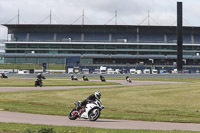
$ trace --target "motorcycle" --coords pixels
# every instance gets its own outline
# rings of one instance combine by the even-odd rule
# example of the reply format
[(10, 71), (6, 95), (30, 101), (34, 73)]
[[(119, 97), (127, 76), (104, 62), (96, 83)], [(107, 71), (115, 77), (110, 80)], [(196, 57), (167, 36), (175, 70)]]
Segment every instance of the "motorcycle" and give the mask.
[[(77, 112), (76, 108), (72, 109), (69, 113), (68, 118), (71, 120), (77, 120), (75, 119), (80, 118), (89, 119), (89, 121), (96, 121), (100, 116), (101, 111), (104, 107), (101, 102), (100, 100), (96, 100), (96, 101), (89, 103), (84, 107), (80, 107), (82, 108), (78, 111)], [(75, 104), (76, 106), (80, 106), (81, 105), (81, 101), (77, 101)]]
[(72, 75), (71, 78), (71, 80), (75, 80), (78, 81), (78, 78), (77, 77)]
[(8, 78), (8, 76), (6, 74), (2, 73), (1, 74), (1, 78)]
[(41, 78), (37, 78), (35, 81), (35, 87), (39, 86), (42, 87), (43, 85), (42, 79), (46, 79), (43, 75)]
[(82, 78), (83, 81), (89, 81), (89, 79), (84, 75)]
[(130, 79), (127, 75), (126, 80), (127, 82), (132, 83), (131, 78)]
[(42, 87), (43, 85), (42, 79), (36, 79), (35, 82), (35, 87), (39, 86)]
[(104, 77), (100, 75), (100, 79), (102, 82), (106, 82), (106, 79)]

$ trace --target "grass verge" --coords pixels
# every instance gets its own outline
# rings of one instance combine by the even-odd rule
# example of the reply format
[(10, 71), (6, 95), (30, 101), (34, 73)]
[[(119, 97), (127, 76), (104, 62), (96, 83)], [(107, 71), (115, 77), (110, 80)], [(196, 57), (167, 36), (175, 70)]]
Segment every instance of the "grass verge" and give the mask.
[(173, 130), (169, 131), (153, 130), (134, 130), (116, 129), (106, 129), (98, 128), (84, 127), (80, 127), (62, 126), (56, 126), (38, 125), (25, 124), (7, 123), (0, 123), (0, 132), (5, 132), (3, 133), (11, 132), (18, 133), (22, 133), (28, 130), (32, 132), (37, 131), (42, 128), (44, 129), (44, 128), (48, 129), (52, 128), (55, 133), (196, 133), (193, 131), (185, 131)]
[(64, 115), (66, 116), (71, 109), (74, 108), (74, 102), (78, 100), (83, 100), (91, 94), (98, 90), (102, 92), (102, 101), (105, 107), (102, 111), (101, 118), (134, 120), (155, 121), (182, 122), (200, 123), (200, 96), (199, 98), (200, 90), (200, 81), (198, 80), (193, 81), (185, 83), (161, 85), (149, 85), (137, 86), (121, 87), (99, 88), (90, 88), (67, 90), (59, 90), (37, 91), (13, 92), (0, 92), (0, 107), (6, 110), (11, 111), (33, 113), (45, 114), (58, 115)]
[[(102, 85), (119, 85), (119, 83), (106, 82), (84, 81), (73, 81), (64, 79), (60, 79), (58, 80), (50, 78), (52, 79), (50, 80), (43, 80), (43, 85), (46, 86), (85, 86)], [(10, 77), (12, 78), (4, 79), (0, 79), (0, 87), (33, 87), (35, 83), (35, 79), (34, 78), (32, 79), (24, 78)]]

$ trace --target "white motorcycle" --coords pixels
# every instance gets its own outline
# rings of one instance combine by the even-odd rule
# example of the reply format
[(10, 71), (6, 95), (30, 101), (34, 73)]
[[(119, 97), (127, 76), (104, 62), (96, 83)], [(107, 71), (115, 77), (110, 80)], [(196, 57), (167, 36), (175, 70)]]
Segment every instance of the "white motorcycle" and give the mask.
[(131, 78), (128, 76), (126, 76), (126, 80), (127, 82), (132, 83)]
[[(78, 111), (77, 112), (76, 108), (72, 109), (69, 114), (68, 117), (71, 120), (77, 120), (75, 119), (80, 118), (89, 119), (89, 121), (96, 121), (100, 116), (101, 111), (104, 107), (101, 102), (100, 100), (97, 100), (93, 102), (87, 104), (86, 107), (80, 107), (82, 108)], [(78, 101), (74, 104), (77, 106), (81, 105), (81, 101)]]

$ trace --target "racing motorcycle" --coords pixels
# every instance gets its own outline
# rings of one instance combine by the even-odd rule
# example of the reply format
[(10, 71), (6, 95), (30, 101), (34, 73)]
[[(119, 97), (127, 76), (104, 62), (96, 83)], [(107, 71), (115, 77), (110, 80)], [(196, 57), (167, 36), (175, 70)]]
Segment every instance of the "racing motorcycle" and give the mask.
[(131, 78), (127, 76), (126, 79), (127, 82), (132, 83)]
[(37, 78), (35, 81), (35, 87), (39, 86), (42, 87), (43, 85), (42, 79), (46, 79), (43, 75), (41, 78)]
[(39, 86), (42, 87), (43, 85), (42, 79), (36, 79), (35, 82), (35, 87)]
[(83, 82), (84, 81), (89, 81), (89, 80), (84, 74), (82, 77)]
[[(100, 116), (101, 111), (104, 107), (101, 102), (100, 100), (96, 100), (96, 101), (88, 103), (85, 107), (80, 107), (82, 108), (78, 111), (77, 112), (76, 108), (72, 109), (69, 113), (68, 118), (71, 120), (77, 120), (75, 119), (80, 118), (89, 119), (89, 121), (96, 121)], [(77, 101), (75, 104), (76, 106), (80, 106), (81, 105), (81, 101)]]

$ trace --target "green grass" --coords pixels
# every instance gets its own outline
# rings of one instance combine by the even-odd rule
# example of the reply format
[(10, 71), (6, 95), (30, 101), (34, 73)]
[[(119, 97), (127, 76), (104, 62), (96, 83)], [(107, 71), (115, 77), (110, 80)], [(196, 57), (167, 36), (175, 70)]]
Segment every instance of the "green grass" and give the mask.
[[(102, 85), (116, 85), (119, 83), (103, 82), (97, 82), (91, 81), (93, 82), (87, 81), (77, 81), (65, 80), (68, 78), (60, 80), (55, 80), (51, 78), (52, 79), (43, 80), (43, 85), (46, 86), (85, 86)], [(11, 77), (12, 78), (4, 79), (0, 79), (0, 87), (30, 87), (34, 86), (35, 78), (30, 79)]]
[(0, 123), (0, 132), (10, 132), (21, 133), (27, 131), (25, 130), (33, 131), (37, 131), (42, 128), (44, 128), (48, 129), (53, 128), (53, 131), (57, 133), (197, 133), (194, 131), (185, 131), (173, 130), (169, 131), (153, 130), (137, 130), (113, 129), (106, 129), (98, 128), (84, 127), (80, 127), (62, 126), (56, 126), (38, 125), (25, 124), (7, 123)]
[[(0, 69), (35, 69), (33, 68), (38, 69), (42, 69), (42, 64), (0, 64)], [(65, 70), (65, 65), (63, 64), (47, 64), (47, 69), (56, 70)]]
[(6, 110), (11, 111), (33, 113), (45, 114), (58, 115), (63, 115), (67, 116), (69, 111), (74, 107), (74, 102), (78, 100), (83, 100), (91, 94), (98, 90), (102, 92), (102, 101), (105, 107), (102, 111), (101, 118), (134, 120), (155, 121), (182, 122), (200, 123), (200, 85), (200, 81), (197, 79), (187, 83), (156, 85), (133, 86), (125, 87), (97, 88), (92, 88), (64, 90), (33, 91), (17, 92), (0, 92), (0, 107)]

